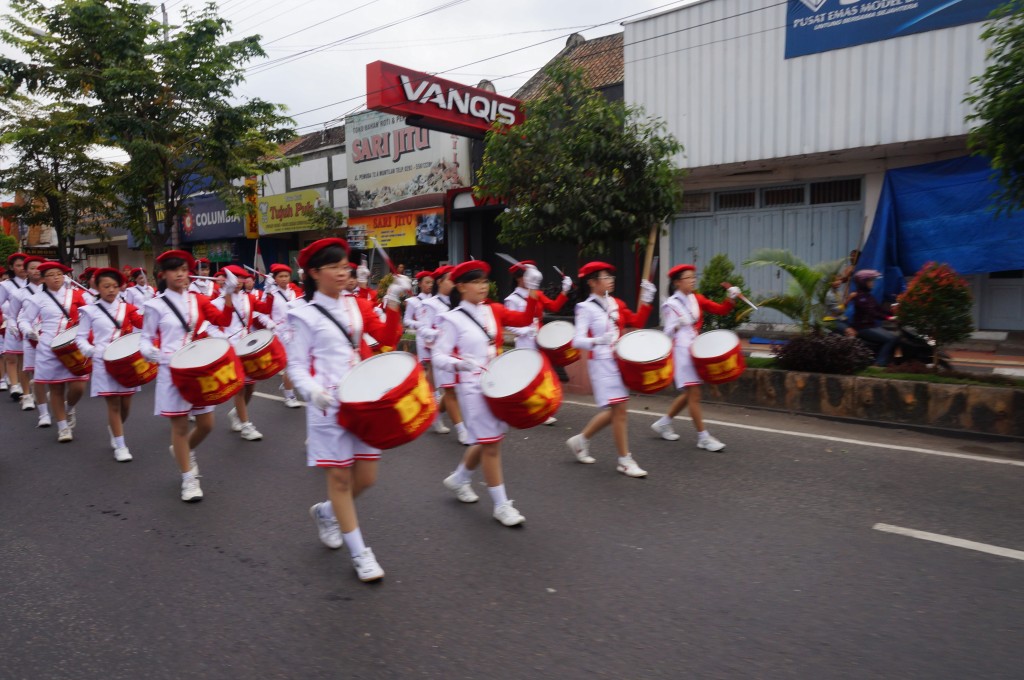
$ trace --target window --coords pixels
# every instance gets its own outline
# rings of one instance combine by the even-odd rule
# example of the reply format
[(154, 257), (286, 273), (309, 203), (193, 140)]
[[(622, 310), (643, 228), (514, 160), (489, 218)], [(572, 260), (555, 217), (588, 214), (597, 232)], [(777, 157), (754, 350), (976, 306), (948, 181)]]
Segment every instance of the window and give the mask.
[(719, 210), (733, 210), (748, 209), (756, 207), (756, 192), (753, 190), (735, 192), (719, 193), (716, 196), (717, 203), (716, 208)]
[(766, 189), (762, 189), (762, 207), (771, 207), (793, 205), (803, 205), (805, 202), (805, 186), (801, 185), (799, 186), (781, 187)]
[(681, 213), (690, 213), (711, 212), (711, 194), (707, 193), (684, 193), (682, 200), (682, 204)]
[(831, 203), (850, 202), (861, 201), (861, 179), (847, 179), (812, 183), (810, 187), (811, 205)]

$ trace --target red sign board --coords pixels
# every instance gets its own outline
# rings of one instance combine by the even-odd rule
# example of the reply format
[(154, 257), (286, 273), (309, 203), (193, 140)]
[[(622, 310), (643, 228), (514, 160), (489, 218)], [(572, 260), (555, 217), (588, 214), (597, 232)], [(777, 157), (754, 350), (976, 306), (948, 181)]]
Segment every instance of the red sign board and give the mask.
[(477, 88), (471, 87), (381, 61), (367, 64), (367, 108), (405, 116), (410, 124), (469, 137), (481, 138), (495, 122), (510, 126), (522, 124), (524, 115), (520, 101)]

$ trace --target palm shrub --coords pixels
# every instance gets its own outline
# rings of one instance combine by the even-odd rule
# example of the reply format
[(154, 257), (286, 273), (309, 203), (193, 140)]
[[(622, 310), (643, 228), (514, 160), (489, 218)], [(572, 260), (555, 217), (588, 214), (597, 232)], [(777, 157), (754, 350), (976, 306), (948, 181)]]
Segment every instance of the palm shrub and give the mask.
[(947, 263), (927, 262), (913, 277), (905, 290), (897, 299), (900, 322), (913, 327), (919, 333), (936, 341), (936, 356), (941, 346), (965, 340), (973, 332), (972, 313), (973, 300), (969, 286)]
[(785, 294), (759, 300), (757, 304), (780, 312), (798, 322), (802, 334), (813, 333), (820, 336), (824, 324), (823, 317), (829, 315), (829, 306), (827, 300), (831, 281), (835, 278), (845, 261), (841, 258), (836, 260), (823, 262), (816, 265), (809, 265), (788, 250), (768, 248), (755, 251), (743, 264), (747, 266), (775, 266), (789, 274), (791, 281)]
[[(696, 291), (708, 299), (721, 303), (727, 296), (726, 290), (720, 284), (724, 282), (728, 282), (741, 289), (745, 297), (750, 298), (750, 292), (746, 289), (743, 277), (734, 271), (734, 265), (726, 254), (716, 254), (708, 263), (704, 269)], [(736, 306), (729, 314), (722, 316), (711, 314), (703, 316), (702, 330), (731, 329), (738, 327), (752, 312), (751, 308), (739, 300)]]

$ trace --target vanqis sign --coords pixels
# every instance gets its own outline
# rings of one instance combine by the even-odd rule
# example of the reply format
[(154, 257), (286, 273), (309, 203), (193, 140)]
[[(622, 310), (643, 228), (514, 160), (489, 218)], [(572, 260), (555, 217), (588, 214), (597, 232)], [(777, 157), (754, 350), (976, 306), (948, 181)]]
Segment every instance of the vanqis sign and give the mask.
[(510, 126), (523, 123), (524, 117), (520, 101), (481, 89), (464, 85), (381, 61), (367, 64), (367, 109), (405, 116), (414, 125), (470, 137), (482, 138), (495, 122)]
[(787, 15), (785, 56), (786, 59), (960, 25), (984, 21), (994, 9), (1003, 4), (1006, 0), (789, 0)]

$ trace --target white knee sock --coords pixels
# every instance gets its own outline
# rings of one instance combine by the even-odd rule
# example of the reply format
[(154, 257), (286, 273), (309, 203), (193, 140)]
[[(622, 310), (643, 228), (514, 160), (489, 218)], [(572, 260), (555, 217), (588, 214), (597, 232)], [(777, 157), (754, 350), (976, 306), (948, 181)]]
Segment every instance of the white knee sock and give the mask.
[(49, 415), (49, 409), (47, 404), (43, 403), (44, 404), (38, 404), (37, 407), (40, 417)]
[(464, 422), (456, 423), (454, 424), (458, 435), (464, 435), (468, 434)]
[(506, 493), (505, 486), (506, 485), (502, 484), (494, 487), (488, 487), (488, 490), (495, 506), (498, 506), (508, 501)]
[(115, 436), (114, 441), (115, 447), (120, 448), (126, 446), (124, 436)]
[(656, 421), (655, 425), (662, 426), (671, 424), (672, 421), (673, 420), (666, 415), (664, 415)]
[(362, 553), (365, 549), (365, 545), (361, 534), (361, 530), (358, 527), (350, 533), (343, 533), (343, 540), (350, 550), (350, 554), (354, 557)]

